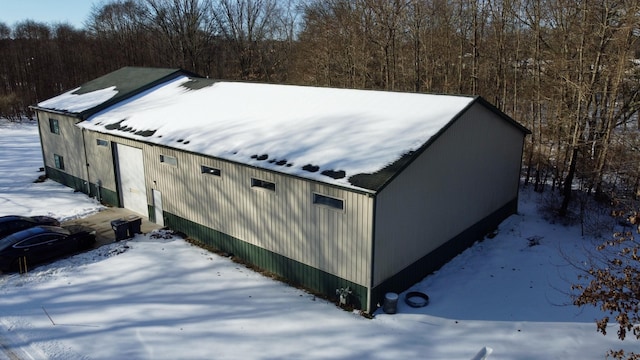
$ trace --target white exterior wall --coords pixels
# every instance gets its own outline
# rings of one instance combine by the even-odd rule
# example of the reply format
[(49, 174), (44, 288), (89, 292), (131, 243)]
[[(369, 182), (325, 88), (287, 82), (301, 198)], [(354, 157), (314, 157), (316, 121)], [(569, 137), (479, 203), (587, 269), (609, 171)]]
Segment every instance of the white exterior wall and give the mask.
[[(117, 181), (114, 166), (113, 143), (121, 144), (138, 148), (146, 148), (144, 144), (133, 140), (116, 137), (107, 134), (103, 134), (85, 130), (84, 138), (89, 166), (89, 179), (91, 183), (96, 184), (100, 183), (102, 187), (115, 192), (117, 191)], [(96, 144), (98, 139), (108, 141), (107, 146), (100, 146)], [(149, 193), (147, 196), (147, 203), (151, 205)], [(148, 182), (146, 187), (149, 188)]]
[[(80, 120), (74, 117), (38, 111), (37, 112), (45, 165), (55, 169), (54, 154), (63, 155), (65, 168), (63, 172), (93, 184), (99, 184), (104, 188), (117, 193), (117, 183), (112, 146), (114, 142), (143, 149), (145, 145), (139, 142), (106, 134), (102, 134), (91, 131), (84, 130), (76, 125)], [(60, 134), (55, 134), (50, 131), (49, 118), (58, 119)], [(110, 142), (105, 146), (97, 146), (97, 138)]]
[[(161, 147), (144, 145), (144, 157), (148, 193), (155, 189), (161, 192), (164, 211), (227, 234), (236, 238), (364, 286), (369, 285), (373, 202), (369, 196), (255, 168)], [(340, 210), (313, 204), (314, 192), (344, 200), (345, 210)], [(276, 191), (251, 187), (251, 177), (276, 183)], [(177, 167), (159, 162), (160, 154), (178, 158)], [(220, 177), (200, 172), (202, 165), (222, 170)]]
[(480, 104), (476, 103), (456, 121), (407, 168), (379, 193), (377, 198), (374, 248), (374, 286), (405, 268), (517, 197), (524, 134), (519, 129), (500, 118)]
[[(62, 156), (64, 161), (64, 170), (60, 170), (81, 179), (86, 179), (86, 175), (87, 171), (85, 163), (85, 157), (82, 138), (82, 132), (80, 128), (74, 125), (81, 120), (68, 116), (50, 113), (42, 111), (37, 111), (38, 123), (41, 139), (44, 157), (44, 165), (55, 169), (54, 154)], [(49, 119), (57, 119), (59, 127), (59, 134), (52, 133), (50, 129), (50, 124)]]
[[(91, 183), (95, 183), (99, 180), (103, 187), (116, 192), (116, 185), (112, 149), (112, 142), (142, 148), (147, 194), (147, 204), (152, 204), (152, 188), (161, 193), (164, 211), (216, 230), (244, 241), (353, 282), (368, 287), (370, 282), (373, 200), (371, 196), (251, 167), (91, 131), (85, 131)], [(345, 207), (342, 211), (313, 203), (314, 192), (344, 200)], [(251, 187), (251, 177), (276, 183), (276, 192)], [(202, 165), (222, 170), (220, 177), (200, 173)], [(160, 162), (160, 155), (173, 156), (179, 161), (176, 167)], [(97, 145), (97, 138), (110, 141), (107, 147)]]

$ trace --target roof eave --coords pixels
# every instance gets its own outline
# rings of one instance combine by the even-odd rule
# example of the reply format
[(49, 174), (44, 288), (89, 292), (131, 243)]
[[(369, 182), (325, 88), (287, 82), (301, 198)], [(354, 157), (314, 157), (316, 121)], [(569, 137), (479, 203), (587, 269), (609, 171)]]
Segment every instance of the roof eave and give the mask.
[(478, 102), (480, 103), (499, 116), (516, 127), (526, 135), (532, 134), (532, 132), (527, 128), (519, 123), (508, 115), (486, 100), (479, 96), (475, 98), (473, 103)]
[(401, 173), (414, 162), (417, 157), (418, 157), (433, 143), (467, 111), (474, 105), (477, 103), (481, 104), (504, 120), (511, 124), (521, 131), (522, 131), (525, 136), (531, 134), (530, 130), (520, 124), (512, 118), (484, 99), (480, 96), (476, 96), (470, 103), (461, 110), (444, 126), (418, 149), (414, 152), (409, 160), (397, 171), (375, 190), (376, 192), (380, 192)]
[(42, 107), (35, 105), (29, 106), (29, 108), (35, 111), (42, 111), (60, 115), (78, 118), (81, 119), (80, 114), (75, 112), (71, 112), (67, 111), (48, 108)]
[[(184, 149), (179, 148), (164, 144), (160, 144), (137, 138), (127, 137), (121, 135), (113, 132), (95, 129), (88, 129), (89, 131), (124, 139), (132, 140), (154, 147), (176, 150), (189, 154), (201, 156), (236, 165), (245, 166), (250, 168), (277, 174), (293, 178), (300, 179), (342, 190), (365, 195), (372, 197), (376, 195), (378, 191), (374, 189), (370, 189), (356, 186), (349, 186), (342, 184), (329, 181), (325, 181), (321, 179), (308, 177), (302, 175), (283, 172), (276, 169), (269, 168), (234, 160)], [(81, 123), (77, 126), (86, 129)]]
[(78, 118), (83, 121), (86, 120), (93, 115), (111, 106), (128, 99), (158, 85), (166, 82), (178, 76), (182, 75), (190, 77), (200, 77), (200, 76), (192, 72), (180, 68), (176, 68), (175, 70), (162, 77), (155, 80), (119, 96), (115, 97), (84, 111), (77, 112), (73, 112), (48, 108), (35, 105), (29, 106), (30, 109), (44, 111)]
[(111, 106), (128, 99), (143, 92), (168, 81), (178, 76), (183, 75), (191, 77), (201, 77), (194, 73), (179, 68), (174, 71), (152, 82), (146, 84), (127, 93), (120, 97), (113, 98), (102, 103), (94, 107), (81, 112), (79, 114), (80, 119), (86, 120), (93, 115)]

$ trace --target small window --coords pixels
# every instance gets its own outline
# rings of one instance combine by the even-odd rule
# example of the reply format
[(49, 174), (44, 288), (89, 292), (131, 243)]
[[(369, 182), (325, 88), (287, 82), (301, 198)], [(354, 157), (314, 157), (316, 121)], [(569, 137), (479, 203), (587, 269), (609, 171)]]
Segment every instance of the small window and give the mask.
[(313, 203), (315, 204), (327, 206), (336, 209), (343, 210), (344, 208), (344, 201), (340, 199), (324, 195), (314, 193), (313, 196)]
[(173, 166), (177, 166), (177, 158), (171, 156), (165, 155), (160, 155), (160, 162), (163, 163)]
[(252, 178), (251, 181), (251, 187), (263, 188), (271, 191), (275, 191), (275, 183), (270, 182), (254, 178)]
[(97, 146), (101, 146), (105, 147), (109, 145), (109, 141), (101, 139), (98, 139), (96, 140)]
[(206, 174), (208, 174), (216, 176), (221, 176), (221, 170), (216, 168), (214, 168), (202, 165), (201, 168), (201, 173)]
[(50, 129), (51, 133), (58, 134), (60, 134), (59, 125), (59, 123), (57, 119), (54, 119), (50, 118), (49, 121)]
[(64, 170), (65, 169), (64, 164), (64, 159), (62, 156), (55, 154), (54, 155), (55, 168), (62, 170)]

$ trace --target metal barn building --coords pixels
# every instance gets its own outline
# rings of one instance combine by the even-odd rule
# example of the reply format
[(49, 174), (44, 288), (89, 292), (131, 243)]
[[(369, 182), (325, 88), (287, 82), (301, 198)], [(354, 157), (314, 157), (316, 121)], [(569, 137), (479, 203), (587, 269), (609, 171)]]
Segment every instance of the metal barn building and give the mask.
[(479, 97), (452, 96), (214, 81), (177, 69), (166, 69), (125, 67), (32, 107), (37, 114), (47, 177), (98, 198), (103, 203), (133, 210), (155, 222), (171, 228), (312, 291), (335, 297), (336, 289), (350, 287), (355, 306), (372, 313), (388, 291), (402, 292), (492, 230), (504, 219), (517, 211), (519, 180), (523, 143), (528, 130)]

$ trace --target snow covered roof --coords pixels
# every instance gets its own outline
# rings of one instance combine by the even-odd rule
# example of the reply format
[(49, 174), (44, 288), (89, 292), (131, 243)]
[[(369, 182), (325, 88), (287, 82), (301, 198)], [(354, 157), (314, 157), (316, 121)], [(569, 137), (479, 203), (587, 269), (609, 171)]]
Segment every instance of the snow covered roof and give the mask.
[[(407, 93), (216, 81), (189, 76), (180, 75), (110, 106), (88, 117), (78, 125), (87, 129), (188, 151), (345, 187), (376, 192), (409, 161), (414, 153), (426, 144), (478, 98), (472, 97)], [(104, 87), (80, 94), (76, 90), (38, 104), (42, 108), (49, 107), (71, 111), (84, 109), (105, 100), (116, 90), (104, 83)]]
[(125, 67), (86, 83), (81, 86), (60, 95), (39, 103), (33, 108), (44, 109), (72, 115), (83, 119), (109, 106), (132, 96), (144, 90), (182, 74), (187, 75), (193, 75), (181, 69)]

